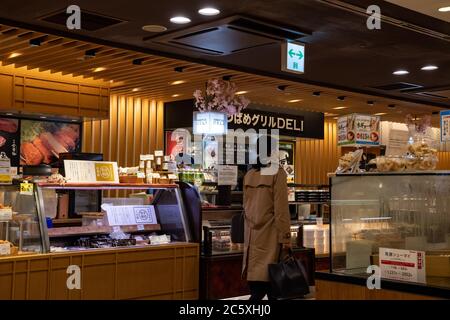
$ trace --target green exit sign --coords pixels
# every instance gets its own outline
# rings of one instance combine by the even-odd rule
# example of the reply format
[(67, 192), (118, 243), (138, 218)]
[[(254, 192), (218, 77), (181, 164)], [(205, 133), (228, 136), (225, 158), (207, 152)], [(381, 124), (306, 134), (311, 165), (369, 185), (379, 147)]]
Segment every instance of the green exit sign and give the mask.
[(282, 71), (303, 74), (305, 67), (305, 45), (301, 43), (297, 42), (290, 42), (288, 41), (282, 44), (282, 68), (281, 66)]

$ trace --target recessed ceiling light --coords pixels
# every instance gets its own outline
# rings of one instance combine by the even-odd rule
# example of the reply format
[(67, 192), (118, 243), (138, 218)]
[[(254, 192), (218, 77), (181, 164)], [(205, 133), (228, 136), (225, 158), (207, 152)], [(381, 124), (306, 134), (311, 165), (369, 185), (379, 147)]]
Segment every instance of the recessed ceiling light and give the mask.
[(434, 65), (428, 65), (424, 66), (420, 69), (426, 71), (430, 71), (438, 69), (438, 67)]
[(347, 109), (346, 108), (348, 107), (346, 107), (340, 106), (342, 107), (338, 107), (332, 108), (335, 110)]
[(12, 113), (6, 113), (6, 115), (11, 116), (14, 114)]
[(134, 88), (133, 87), (132, 92), (136, 92), (139, 91), (139, 88)]
[(328, 117), (337, 116), (339, 115), (335, 113), (333, 113), (325, 112), (324, 115)]
[(395, 75), (405, 75), (410, 73), (406, 70), (397, 70), (392, 73)]
[(177, 17), (173, 17), (169, 20), (173, 23), (178, 24), (184, 24), (189, 23), (192, 21), (189, 18), (181, 16), (175, 16)]
[(106, 68), (104, 67), (98, 67), (94, 69), (93, 68), (93, 72), (100, 72), (106, 70)]
[(337, 100), (342, 101), (344, 101), (346, 97), (344, 96), (339, 96), (338, 95)]
[(380, 116), (385, 115), (388, 113), (379, 112), (381, 113), (377, 113), (373, 114), (376, 116)]
[(142, 27), (142, 30), (149, 32), (151, 32), (155, 33), (167, 31), (167, 28), (165, 26), (159, 25), (146, 25)]
[(238, 95), (245, 94), (249, 92), (247, 91), (239, 91), (234, 94)]
[(367, 103), (368, 105), (372, 106), (376, 103), (373, 101), (367, 101)]
[(10, 59), (18, 57), (22, 55), (22, 53), (21, 53), (15, 52), (17, 53), (12, 53), (7, 57)]
[(218, 15), (220, 12), (221, 11), (215, 8), (209, 7), (205, 7), (207, 8), (203, 8), (198, 11), (199, 14), (207, 16), (211, 16)]
[(177, 85), (182, 84), (186, 82), (185, 80), (177, 80), (172, 82), (168, 83), (171, 85)]
[(293, 99), (286, 102), (290, 103), (294, 103), (302, 101), (302, 99)]
[(114, 80), (111, 80), (108, 82), (113, 83), (114, 83)]
[(440, 12), (450, 12), (450, 6), (446, 6), (448, 7), (442, 7), (438, 9)]
[(175, 98), (180, 96), (182, 94), (174, 94), (171, 96)]
[(313, 96), (316, 96), (317, 97), (321, 95), (321, 92), (319, 91), (315, 91), (317, 92), (313, 92)]
[(48, 117), (44, 116), (40, 116), (41, 119), (46, 119)]
[(337, 120), (338, 120), (338, 117), (335, 117), (332, 119)]

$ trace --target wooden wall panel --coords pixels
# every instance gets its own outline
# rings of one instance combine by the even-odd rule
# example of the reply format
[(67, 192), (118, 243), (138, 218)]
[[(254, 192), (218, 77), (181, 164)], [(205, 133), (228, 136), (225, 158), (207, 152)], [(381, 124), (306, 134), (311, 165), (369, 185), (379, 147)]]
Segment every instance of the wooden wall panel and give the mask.
[(296, 146), (296, 182), (303, 184), (328, 184), (327, 172), (335, 172), (340, 154), (340, 147), (337, 146), (336, 125), (336, 121), (327, 121), (326, 119), (324, 126), (324, 140), (308, 139), (297, 139)]
[(96, 152), (103, 153), (105, 160), (113, 161), (117, 161), (120, 166), (135, 166), (139, 164), (139, 156), (143, 153), (152, 153), (156, 147), (163, 148), (164, 135), (162, 102), (152, 100), (130, 97), (112, 95), (110, 101), (110, 119), (85, 121), (83, 124), (83, 152)]
[(0, 109), (7, 111), (16, 111), (27, 114), (31, 113), (40, 114), (47, 114), (57, 116), (90, 117), (97, 118), (104, 118), (108, 117), (109, 109), (109, 88), (101, 85), (90, 84), (89, 81), (76, 81), (71, 77), (55, 77), (51, 78), (28, 74), (22, 70), (16, 69), (11, 70), (0, 66), (0, 88), (1, 96)]
[(450, 152), (438, 152), (438, 157), (439, 161), (437, 167), (438, 170), (450, 170)]

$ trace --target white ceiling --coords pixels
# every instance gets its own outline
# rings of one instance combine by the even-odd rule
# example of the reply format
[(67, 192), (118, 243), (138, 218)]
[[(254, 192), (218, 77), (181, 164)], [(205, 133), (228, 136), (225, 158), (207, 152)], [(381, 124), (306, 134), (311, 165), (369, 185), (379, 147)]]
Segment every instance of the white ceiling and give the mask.
[[(442, 12), (438, 11), (439, 8), (444, 7), (450, 6), (450, 0), (384, 0), (391, 3), (397, 5), (404, 7), (408, 9), (416, 11), (420, 13), (434, 17), (447, 22), (450, 22), (450, 12)], [(382, 7), (381, 12), (382, 14)]]

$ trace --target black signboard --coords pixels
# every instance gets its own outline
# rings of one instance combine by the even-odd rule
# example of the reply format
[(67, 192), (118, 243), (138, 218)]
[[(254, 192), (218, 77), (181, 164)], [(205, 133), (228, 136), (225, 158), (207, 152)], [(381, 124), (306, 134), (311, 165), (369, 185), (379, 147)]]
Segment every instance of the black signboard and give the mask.
[[(324, 117), (323, 113), (317, 112), (311, 112), (299, 110), (283, 109), (283, 112), (266, 111), (261, 110), (252, 104), (239, 115), (229, 116), (228, 129), (241, 129), (246, 130), (252, 128), (258, 131), (261, 129), (278, 129), (281, 136), (299, 137), (319, 139), (324, 139)], [(193, 100), (182, 100), (184, 101), (169, 102), (164, 105), (165, 130), (173, 130), (179, 128), (187, 128), (192, 127), (193, 112), (195, 111)]]

